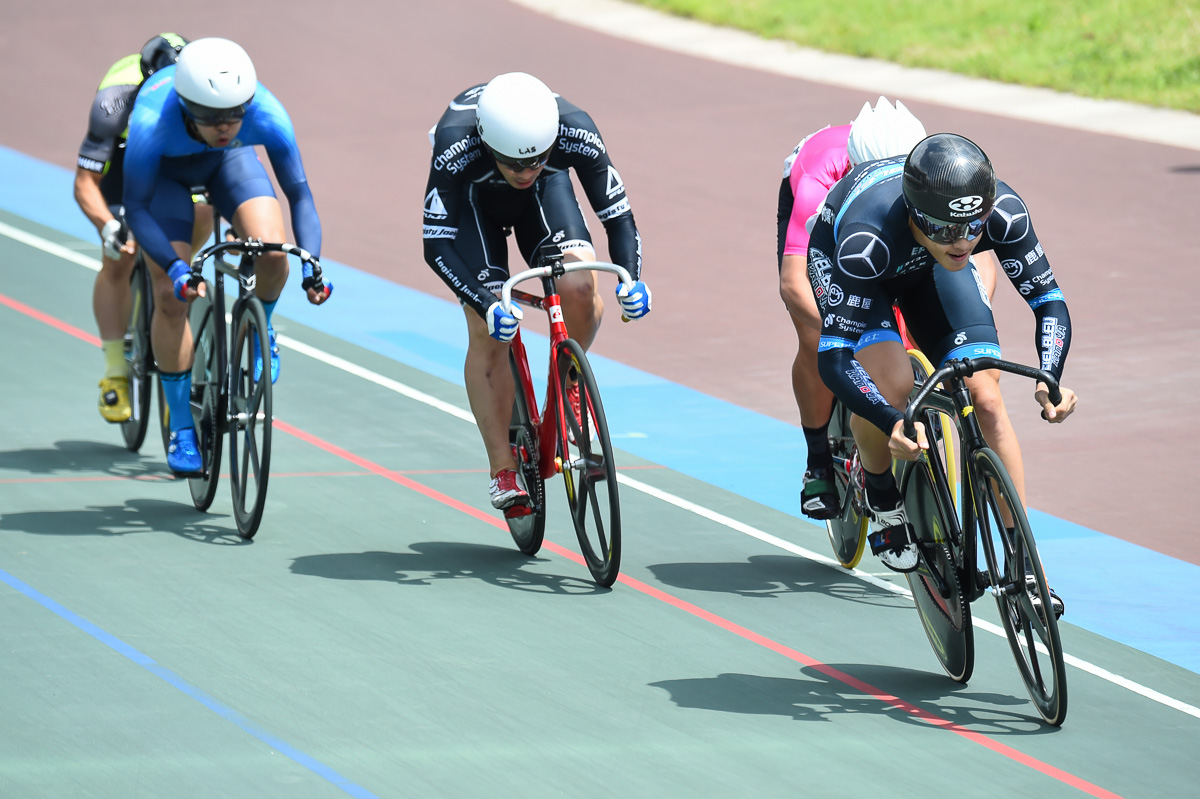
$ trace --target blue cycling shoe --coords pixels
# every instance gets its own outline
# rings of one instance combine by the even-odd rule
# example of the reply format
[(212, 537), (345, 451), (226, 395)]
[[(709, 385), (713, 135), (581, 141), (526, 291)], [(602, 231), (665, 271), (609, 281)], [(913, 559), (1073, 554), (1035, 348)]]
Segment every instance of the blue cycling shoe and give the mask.
[[(268, 325), (268, 334), (271, 362), (271, 383), (277, 382), (280, 370), (280, 361), (279, 350), (276, 340), (276, 334), (272, 326)], [(256, 336), (252, 341), (252, 353), (254, 360), (254, 379), (256, 383), (260, 380), (263, 367), (258, 338)]]
[(170, 470), (178, 475), (194, 475), (203, 472), (203, 460), (197, 444), (195, 427), (191, 427), (180, 430), (171, 432), (167, 453), (167, 463)]

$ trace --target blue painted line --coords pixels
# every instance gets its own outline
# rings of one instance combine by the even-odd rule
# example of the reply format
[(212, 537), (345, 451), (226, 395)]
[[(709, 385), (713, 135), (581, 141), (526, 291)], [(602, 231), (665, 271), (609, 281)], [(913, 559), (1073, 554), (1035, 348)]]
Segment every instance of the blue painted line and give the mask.
[[(820, 552), (827, 546), (824, 530), (800, 515), (798, 496), (806, 449), (800, 428), (745, 409), (595, 354), (589, 357), (602, 387), (605, 407), (617, 446), (633, 454), (797, 518), (794, 541)], [(1162, 585), (1188, 585), (1200, 581), (1200, 567), (1033, 509), (1029, 510), (1047, 572), (1068, 606), (1066, 621), (1200, 673), (1200, 618), (1180, 611)], [(332, 301), (318, 308), (306, 303), (298, 288), (283, 292), (276, 313), (460, 386), (467, 339), (460, 306), (449, 297), (434, 297), (324, 258), (322, 262), (337, 288)], [(74, 204), (70, 172), (0, 146), (0, 208), (90, 242), (96, 233)], [(544, 336), (522, 332), (537, 381), (543, 382), (549, 344)], [(414, 240), (408, 268), (425, 269), (418, 242)]]
[(143, 668), (147, 671), (295, 762), (350, 795), (362, 799), (379, 799), (374, 794), (352, 782), (325, 765), (258, 727), (236, 711), (230, 708), (139, 651), (4, 571), (0, 570), (0, 580), (14, 589)]

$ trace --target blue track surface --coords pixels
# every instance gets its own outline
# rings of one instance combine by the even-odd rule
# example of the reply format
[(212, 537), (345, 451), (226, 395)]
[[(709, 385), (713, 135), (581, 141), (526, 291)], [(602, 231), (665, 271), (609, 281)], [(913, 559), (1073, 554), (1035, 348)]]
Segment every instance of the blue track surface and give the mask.
[[(798, 518), (798, 543), (820, 549), (825, 535), (798, 515), (798, 465), (804, 462), (805, 445), (800, 429), (608, 359), (593, 355), (592, 362), (603, 390), (615, 445), (631, 453)], [(1163, 588), (1200, 582), (1200, 567), (1034, 510), (1029, 510), (1041, 553), (1058, 591), (1068, 600), (1068, 622), (1200, 673), (1200, 621), (1190, 614), (1179, 612), (1175, 594)], [(284, 292), (277, 310), (279, 314), (461, 386), (466, 337), (459, 306), (323, 258), (328, 276), (336, 285), (336, 299), (318, 310), (304, 302), (298, 289)], [(88, 241), (96, 235), (72, 199), (72, 172), (0, 146), (0, 208), (40, 224)], [(545, 365), (547, 340), (533, 334), (524, 335), (531, 364)], [(413, 261), (419, 261), (419, 245), (413, 244)]]

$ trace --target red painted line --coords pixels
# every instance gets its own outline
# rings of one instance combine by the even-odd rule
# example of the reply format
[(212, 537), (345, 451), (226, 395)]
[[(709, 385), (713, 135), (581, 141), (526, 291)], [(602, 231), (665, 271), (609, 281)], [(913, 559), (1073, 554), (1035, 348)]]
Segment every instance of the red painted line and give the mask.
[(52, 317), (4, 295), (0, 293), (0, 303), (43, 323), (98, 347), (101, 343), (98, 337)]
[[(815, 670), (885, 704), (901, 710), (932, 725), (949, 731), (998, 754), (1099, 799), (1123, 799), (1120, 796), (1051, 765), (891, 695), (846, 673), (704, 609), (626, 575), (619, 575), (618, 581), (645, 595), (658, 600), (751, 642)], [(494, 527), (507, 531), (507, 524), (494, 515), (475, 508), (355, 454), (277, 419), (274, 427), (320, 449)], [(0, 303), (71, 335), (98, 346), (100, 342), (96, 337), (0, 294)], [(550, 542), (544, 542), (544, 548), (580, 565), (585, 565), (581, 555)]]
[[(771, 651), (793, 660), (882, 703), (896, 708), (931, 725), (944, 729), (1000, 755), (1099, 799), (1122, 799), (1118, 795), (1067, 772), (885, 692), (842, 671), (695, 605), (626, 575), (619, 575), (618, 581), (647, 596), (665, 603)], [(385, 478), (409, 488), (494, 527), (507, 531), (507, 524), (495, 515), (481, 511), (407, 478), (400, 473), (383, 467), (285, 423), (275, 420), (275, 427), (327, 452), (336, 455)], [(582, 555), (548, 541), (542, 547), (568, 560), (584, 566)]]

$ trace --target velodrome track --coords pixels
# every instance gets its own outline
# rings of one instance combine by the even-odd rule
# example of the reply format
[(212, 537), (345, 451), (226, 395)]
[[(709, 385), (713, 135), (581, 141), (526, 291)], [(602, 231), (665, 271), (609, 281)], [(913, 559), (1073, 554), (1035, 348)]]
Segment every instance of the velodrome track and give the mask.
[[(1174, 596), (1142, 590), (1155, 584), (1188, 585), (1193, 567), (1046, 515), (1038, 536), (1070, 603), (1066, 639), (1071, 656), (1071, 716), (1063, 730), (1049, 733), (1034, 722), (1003, 641), (982, 631), (978, 675), (963, 689), (940, 677), (909, 603), (878, 578), (846, 575), (821, 563), (824, 533), (795, 518), (792, 464), (803, 461), (794, 428), (660, 378), (636, 357), (597, 360), (622, 451), (629, 579), (610, 592), (593, 592), (561, 521), (540, 559), (519, 557), (485, 505), (479, 437), (470, 422), (402, 386), (462, 409), (460, 312), (432, 285), (432, 297), (334, 263), (335, 302), (315, 311), (287, 294), (280, 311), (286, 361), (278, 395), (275, 473), (261, 540), (241, 546), (233, 534), (225, 490), (208, 516), (194, 513), (183, 486), (166, 481), (160, 452), (127, 455), (92, 410), (97, 354), (89, 305), (94, 240), (69, 200), (69, 173), (10, 150), (0, 152), (2, 327), (12, 342), (10, 419), (0, 459), (0, 564), (3, 573), (5, 738), (17, 744), (0, 769), (0, 794), (17, 796), (358, 795), (597, 795), (602, 792), (732, 796), (797, 788), (823, 796), (959, 787), (965, 774), (1051, 795), (1177, 795), (1190, 789), (1187, 761), (1173, 754), (1197, 741), (1195, 637)], [(330, 240), (326, 257), (425, 288), (415, 236), (375, 242), (376, 255), (357, 263)], [(463, 5), (515, 30), (553, 25), (514, 9)], [(620, 357), (642, 336), (612, 324), (604, 332)], [(321, 204), (327, 231), (361, 224), (330, 202)], [(41, 149), (12, 136), (6, 120), (0, 143), (34, 155)], [(753, 328), (737, 326), (740, 353), (755, 353)], [(653, 319), (677, 285), (664, 276)], [(623, 56), (651, 58), (638, 49), (608, 44)], [(1133, 570), (1133, 589), (1116, 584)], [(745, 406), (763, 401), (750, 387)]]

